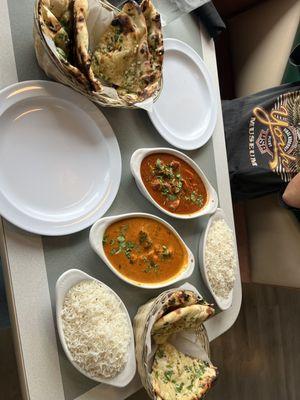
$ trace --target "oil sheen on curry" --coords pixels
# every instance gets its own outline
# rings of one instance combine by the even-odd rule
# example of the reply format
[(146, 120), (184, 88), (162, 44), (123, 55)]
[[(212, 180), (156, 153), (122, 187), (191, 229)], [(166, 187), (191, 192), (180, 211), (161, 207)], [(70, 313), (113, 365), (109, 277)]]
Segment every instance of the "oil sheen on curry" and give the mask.
[(144, 184), (149, 193), (156, 202), (163, 208), (171, 212), (178, 214), (191, 214), (197, 212), (206, 204), (207, 198), (207, 192), (203, 182), (194, 169), (187, 163), (178, 157), (167, 153), (155, 153), (144, 158), (141, 164), (141, 177)]
[(112, 224), (106, 229), (103, 241), (103, 246), (106, 256), (114, 268), (120, 273), (129, 279), (141, 283), (155, 283), (167, 281), (177, 275), (186, 267), (188, 259), (188, 254), (186, 248), (173, 232), (160, 222), (150, 218), (136, 217), (121, 220)]

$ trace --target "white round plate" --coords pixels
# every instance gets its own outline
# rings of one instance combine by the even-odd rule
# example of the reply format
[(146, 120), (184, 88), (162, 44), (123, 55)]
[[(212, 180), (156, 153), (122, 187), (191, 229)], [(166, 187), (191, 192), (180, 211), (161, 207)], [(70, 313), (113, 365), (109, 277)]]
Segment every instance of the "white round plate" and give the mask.
[(119, 187), (121, 175), (121, 159), (119, 147), (115, 136), (107, 120), (98, 108), (82, 95), (60, 84), (46, 81), (27, 81), (10, 86), (0, 91), (0, 214), (14, 224), (30, 232), (47, 235), (63, 235), (79, 231), (91, 225), (105, 213), (113, 202)]
[(210, 76), (206, 66), (199, 55), (189, 46), (185, 43), (176, 39), (169, 38), (164, 40), (164, 46), (165, 50), (163, 68), (163, 86), (161, 94), (153, 106), (153, 110), (148, 113), (152, 122), (162, 137), (172, 145), (180, 149), (189, 150), (196, 149), (202, 146), (208, 141), (212, 134), (215, 127), (217, 115), (217, 107), (216, 98)]

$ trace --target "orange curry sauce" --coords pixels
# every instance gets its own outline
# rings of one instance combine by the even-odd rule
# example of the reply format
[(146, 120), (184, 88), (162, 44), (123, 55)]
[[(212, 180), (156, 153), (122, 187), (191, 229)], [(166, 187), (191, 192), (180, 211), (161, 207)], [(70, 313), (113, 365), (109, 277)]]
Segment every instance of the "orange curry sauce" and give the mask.
[(170, 212), (178, 214), (191, 214), (200, 210), (206, 204), (207, 198), (207, 192), (203, 182), (194, 169), (188, 164), (180, 158), (168, 153), (155, 153), (144, 158), (141, 164), (141, 174), (142, 180), (152, 198), (162, 207)]
[(188, 258), (188, 254), (186, 249), (182, 242), (164, 225), (158, 221), (149, 218), (139, 217), (134, 217), (115, 222), (106, 229), (103, 241), (103, 246), (106, 256), (115, 269), (120, 273), (131, 280), (141, 283), (156, 283), (168, 280), (179, 274), (186, 265)]

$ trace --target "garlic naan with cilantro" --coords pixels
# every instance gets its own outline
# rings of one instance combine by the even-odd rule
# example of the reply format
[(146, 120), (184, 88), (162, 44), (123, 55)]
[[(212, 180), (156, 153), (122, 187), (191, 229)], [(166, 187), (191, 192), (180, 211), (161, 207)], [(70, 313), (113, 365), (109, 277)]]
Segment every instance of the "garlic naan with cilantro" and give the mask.
[[(134, 1), (129, 1), (123, 6), (122, 10), (112, 21), (109, 27), (100, 40), (92, 57), (92, 61), (91, 68), (94, 76), (101, 81), (115, 88), (121, 98), (125, 99), (129, 103), (133, 103), (145, 100), (153, 95), (159, 88), (161, 84), (161, 75), (163, 51), (163, 39), (161, 31), (160, 15), (155, 10), (150, 0), (144, 0), (140, 6)], [(152, 13), (149, 13), (149, 4), (152, 5)], [(147, 22), (143, 10), (147, 11)], [(153, 34), (157, 38), (154, 46)], [(156, 25), (156, 31), (152, 28)]]
[(192, 400), (201, 399), (205, 393), (209, 390), (213, 382), (217, 376), (217, 369), (210, 363), (191, 357), (180, 352), (172, 344), (166, 343), (157, 347), (154, 359), (151, 376), (152, 387), (157, 399), (166, 400)]

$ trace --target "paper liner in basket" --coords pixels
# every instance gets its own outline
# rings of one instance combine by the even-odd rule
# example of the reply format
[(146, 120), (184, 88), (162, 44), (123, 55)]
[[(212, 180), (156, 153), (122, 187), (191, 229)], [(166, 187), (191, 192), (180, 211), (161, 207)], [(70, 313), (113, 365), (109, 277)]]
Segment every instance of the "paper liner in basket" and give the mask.
[[(156, 92), (149, 98), (139, 103), (131, 104), (119, 96), (117, 91), (113, 87), (102, 85), (102, 90), (98, 92), (92, 90), (88, 81), (84, 74), (77, 68), (66, 62), (61, 58), (54, 43), (54, 40), (45, 34), (41, 26), (39, 15), (40, 11), (41, 0), (36, 0), (35, 7), (34, 30), (33, 30), (35, 50), (37, 59), (40, 66), (50, 78), (69, 86), (86, 96), (91, 100), (100, 105), (105, 106), (131, 108), (141, 108), (151, 112), (153, 103), (159, 95), (161, 88), (161, 84)], [(101, 37), (108, 27), (115, 16), (119, 12), (116, 8), (104, 1), (98, 0), (88, 0), (89, 8), (89, 14), (87, 20), (87, 26), (89, 37), (89, 49), (92, 53)]]
[[(139, 308), (134, 320), (134, 329), (136, 348), (136, 355), (138, 370), (142, 383), (149, 395), (154, 400), (158, 400), (152, 389), (151, 377), (150, 376), (154, 357), (157, 347), (151, 339), (151, 331), (154, 324), (164, 313), (168, 306), (168, 300), (171, 294), (179, 290), (193, 291), (198, 296), (198, 300), (203, 300), (202, 296), (198, 292), (195, 287), (189, 284), (184, 284), (183, 286), (165, 291), (156, 298), (151, 300)], [(195, 330), (188, 330), (171, 335), (168, 342), (174, 345), (181, 352), (193, 357), (210, 362), (209, 357), (209, 340), (205, 328), (202, 324)]]

